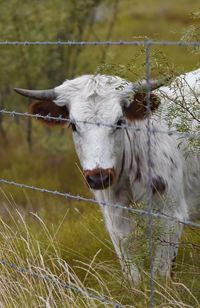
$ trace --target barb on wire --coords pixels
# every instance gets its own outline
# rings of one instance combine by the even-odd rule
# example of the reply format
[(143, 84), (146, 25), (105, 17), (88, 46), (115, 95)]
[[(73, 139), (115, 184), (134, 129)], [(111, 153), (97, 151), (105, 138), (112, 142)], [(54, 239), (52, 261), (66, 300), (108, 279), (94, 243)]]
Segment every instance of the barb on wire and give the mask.
[(17, 272), (22, 274), (26, 274), (30, 276), (39, 278), (43, 280), (51, 283), (55, 285), (58, 285), (64, 288), (64, 289), (68, 289), (74, 291), (74, 292), (98, 301), (104, 304), (113, 306), (115, 308), (125, 308), (125, 306), (119, 303), (111, 301), (106, 297), (104, 296), (99, 296), (94, 293), (94, 292), (82, 290), (81, 288), (77, 287), (72, 284), (68, 283), (64, 283), (59, 280), (59, 279), (45, 274), (45, 275), (40, 274), (34, 271), (31, 271), (26, 268), (17, 266), (16, 264), (7, 262), (6, 260), (2, 259), (0, 259), (0, 265), (6, 266), (11, 268)]
[[(152, 217), (163, 219), (168, 219), (176, 221), (178, 223), (192, 227), (200, 228), (200, 224), (198, 223), (194, 223), (193, 221), (187, 220), (184, 221), (177, 218), (161, 212), (156, 211), (152, 211), (150, 214), (146, 209), (139, 209), (131, 207), (124, 206), (120, 204), (112, 204), (105, 202), (100, 202), (101, 206), (106, 206), (113, 207), (126, 210), (130, 212), (144, 216), (147, 216), (152, 215)], [(32, 186), (25, 184), (19, 183), (12, 181), (10, 181), (6, 179), (0, 178), (0, 183), (14, 186), (22, 188), (29, 189), (37, 191), (44, 193), (48, 193), (54, 195), (63, 197), (75, 200), (80, 201), (91, 203), (100, 205), (98, 204), (100, 203), (96, 200), (91, 198), (87, 198), (82, 196), (76, 195), (70, 194), (72, 193), (60, 192), (55, 190), (51, 190), (44, 188), (37, 187), (32, 185)]]
[(123, 40), (119, 41), (11, 41), (5, 40), (7, 41), (0, 41), (0, 45), (2, 46), (7, 45), (5, 46), (12, 45), (16, 46), (23, 45), (21, 46), (38, 45), (54, 45), (69, 46), (73, 46), (77, 45), (82, 46), (98, 46), (102, 45), (107, 46), (114, 46), (118, 45), (131, 46), (145, 46), (150, 43), (152, 44), (150, 45), (171, 46), (200, 46), (200, 41), (190, 41), (192, 42), (184, 41), (161, 41), (139, 40), (127, 41)]
[[(11, 116), (16, 116), (29, 117), (37, 119), (53, 120), (66, 122), (70, 123), (70, 119), (68, 118), (63, 118), (62, 116), (56, 117), (49, 115), (44, 116), (39, 114), (33, 114), (26, 112), (22, 112), (12, 111), (4, 109), (0, 109), (0, 113)], [(157, 129), (153, 128), (150, 128), (150, 133), (166, 134), (170, 136), (175, 135), (180, 136), (180, 138), (191, 138), (200, 139), (200, 132), (181, 132), (174, 129), (162, 130)], [(133, 125), (129, 124), (123, 124), (119, 126), (120, 125), (114, 124), (109, 124), (105, 123), (88, 121), (76, 120), (77, 123), (89, 124), (90, 125), (101, 126), (117, 128), (126, 129), (130, 129), (137, 132), (147, 132), (147, 129), (143, 128), (138, 128)]]

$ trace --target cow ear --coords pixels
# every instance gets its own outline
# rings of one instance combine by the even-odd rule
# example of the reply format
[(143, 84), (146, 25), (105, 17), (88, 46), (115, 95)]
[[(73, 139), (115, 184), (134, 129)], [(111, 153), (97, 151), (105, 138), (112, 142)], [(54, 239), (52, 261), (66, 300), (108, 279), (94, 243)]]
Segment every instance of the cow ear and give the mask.
[[(65, 120), (60, 120), (59, 117), (64, 119), (68, 119), (69, 115), (69, 114), (68, 110), (66, 106), (57, 106), (54, 102), (50, 101), (37, 101), (39, 102), (34, 102), (30, 105), (29, 110), (31, 114), (38, 115), (37, 120), (38, 120), (50, 126), (62, 126), (64, 125), (69, 121)], [(58, 119), (54, 119), (48, 118), (45, 119), (41, 117), (39, 117), (39, 115), (53, 117)]]
[[(127, 119), (132, 121), (137, 120), (141, 120), (145, 119), (148, 115), (148, 105), (147, 98), (148, 100), (147, 93), (136, 93), (134, 96), (133, 100), (128, 107), (124, 107), (124, 114)], [(160, 99), (154, 94), (150, 93), (150, 108), (152, 113), (159, 107), (160, 103)]]

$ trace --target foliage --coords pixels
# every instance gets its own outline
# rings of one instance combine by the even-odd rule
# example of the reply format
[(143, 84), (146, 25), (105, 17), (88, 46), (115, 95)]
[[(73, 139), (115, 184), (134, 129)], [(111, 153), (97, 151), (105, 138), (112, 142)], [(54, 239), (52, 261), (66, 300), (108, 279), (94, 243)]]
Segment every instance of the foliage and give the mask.
[[(199, 26), (200, 18), (200, 12), (195, 12), (197, 13), (193, 13), (192, 16), (194, 20), (198, 21), (198, 22), (197, 26), (196, 24), (191, 25), (185, 30), (183, 35), (182, 37), (182, 41), (189, 41), (187, 42), (195, 41), (199, 41), (200, 37), (200, 24)], [(189, 47), (191, 53), (194, 54), (200, 54), (200, 47), (198, 46), (196, 46), (192, 48)]]
[[(126, 304), (136, 307), (148, 307), (149, 285), (148, 273), (143, 272), (143, 283), (139, 290), (131, 288), (122, 276), (118, 261), (105, 229), (100, 210), (92, 205), (61, 199), (30, 191), (21, 190), (13, 187), (2, 186), (0, 200), (1, 205), (0, 238), (1, 257), (25, 267), (34, 268), (41, 273), (56, 275), (64, 281), (73, 281), (78, 286), (94, 289)], [(137, 0), (67, 0), (23, 1), (19, 0), (1, 1), (0, 22), (0, 40), (26, 41), (85, 40), (129, 40), (149, 38), (175, 40), (181, 38), (189, 41), (199, 38), (198, 14), (193, 20), (188, 12), (197, 10), (197, 1), (191, 0), (180, 6), (179, 2), (169, 1), (164, 5), (158, 0), (152, 0), (148, 3)], [(96, 73), (114, 74), (134, 81), (145, 77), (145, 50), (137, 46), (118, 46), (112, 47), (98, 46), (88, 47), (72, 46), (0, 46), (0, 106), (10, 110), (27, 111), (27, 101), (13, 93), (12, 89), (17, 86), (26, 88), (51, 88), (64, 81), (79, 74)], [(33, 149), (28, 148), (25, 136), (28, 130), (25, 118), (9, 118), (5, 115), (0, 121), (0, 163), (1, 177), (32, 185), (89, 196), (90, 192), (84, 185), (78, 161), (73, 149), (70, 133), (59, 129), (54, 130), (47, 129), (34, 122), (32, 136)], [(183, 237), (174, 281), (155, 281), (156, 305), (170, 307), (194, 307), (199, 305), (199, 232), (188, 228)], [(3, 268), (0, 277), (1, 293), (0, 305), (11, 307), (25, 306), (29, 303), (34, 306), (58, 306), (91, 307), (100, 306), (99, 304), (49, 286), (40, 281), (22, 276)], [(152, 77), (157, 78), (167, 75), (173, 76), (197, 68), (199, 64), (199, 48), (159, 47), (151, 49), (151, 69)], [(146, 239), (143, 235), (145, 229), (143, 218), (136, 220), (139, 243), (135, 248), (137, 252), (134, 257), (148, 271), (148, 249)], [(181, 120), (178, 127), (182, 132), (190, 129), (191, 120), (183, 107), (177, 104), (170, 111), (170, 121), (178, 114)], [(199, 117), (199, 105), (195, 104), (188, 109), (195, 117)]]

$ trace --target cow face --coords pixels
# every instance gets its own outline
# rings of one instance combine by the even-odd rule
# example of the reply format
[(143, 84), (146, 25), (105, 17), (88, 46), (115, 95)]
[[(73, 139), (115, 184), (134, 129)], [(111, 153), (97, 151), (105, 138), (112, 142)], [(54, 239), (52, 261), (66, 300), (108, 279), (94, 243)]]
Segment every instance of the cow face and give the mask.
[[(36, 114), (67, 117), (73, 132), (73, 138), (75, 146), (83, 171), (86, 181), (92, 189), (105, 189), (114, 184), (119, 174), (123, 152), (123, 143), (124, 129), (121, 129), (124, 123), (128, 120), (134, 121), (144, 119), (147, 113), (146, 106), (146, 93), (135, 93), (133, 90), (133, 84), (126, 81), (118, 77), (103, 76), (101, 75), (94, 76), (88, 75), (64, 82), (61, 86), (55, 87), (53, 100), (42, 100), (31, 105), (31, 113)], [(152, 104), (152, 110), (157, 108), (159, 102), (156, 96), (151, 93), (150, 97)], [(62, 125), (63, 121), (48, 120), (46, 124), (57, 125)], [(44, 119), (39, 120), (46, 121)]]
[(124, 121), (122, 109), (117, 98), (101, 97), (97, 95), (93, 95), (85, 101), (83, 100), (81, 104), (79, 104), (80, 100), (75, 99), (71, 101), (70, 115), (70, 121), (73, 132), (74, 143), (84, 172), (85, 177), (90, 187), (94, 189), (104, 189), (113, 184), (116, 178), (118, 167), (120, 163), (123, 146), (123, 131), (121, 127)]

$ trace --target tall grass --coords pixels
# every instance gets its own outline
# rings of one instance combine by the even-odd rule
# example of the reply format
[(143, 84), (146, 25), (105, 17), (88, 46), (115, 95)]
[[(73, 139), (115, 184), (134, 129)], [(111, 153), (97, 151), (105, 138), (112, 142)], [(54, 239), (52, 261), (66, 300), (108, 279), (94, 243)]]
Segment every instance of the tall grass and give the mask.
[[(90, 204), (67, 200), (63, 198), (3, 185), (0, 191), (0, 259), (6, 260), (8, 265), (1, 265), (0, 284), (0, 305), (6, 307), (100, 307), (105, 305), (98, 301), (76, 292), (63, 288), (61, 284), (54, 284), (40, 277), (46, 275), (51, 278), (58, 279), (62, 283), (70, 283), (86, 292), (89, 290), (100, 296), (106, 296), (112, 301), (119, 302), (130, 307), (147, 307), (149, 300), (149, 276), (147, 264), (142, 271), (142, 284), (137, 287), (133, 287), (124, 279), (115, 253), (105, 228), (101, 213), (98, 206)], [(0, 152), (1, 158), (0, 162), (1, 176), (10, 179), (20, 182), (89, 196), (88, 190), (83, 183), (81, 174), (76, 165), (76, 157), (73, 151), (69, 132), (53, 131), (44, 141), (37, 137), (42, 135), (41, 130), (46, 129), (36, 125), (34, 132), (34, 146), (32, 152), (28, 150), (24, 137), (22, 122), (20, 127), (8, 121), (7, 133), (9, 142), (6, 146), (1, 143)], [(186, 228), (181, 244), (173, 280), (167, 280), (155, 279), (155, 307), (198, 307), (200, 303), (200, 234), (198, 229)], [(11, 263), (35, 272), (36, 276), (18, 272), (9, 266)], [(135, 257), (139, 259), (143, 258), (142, 249), (138, 248)], [(51, 146), (56, 143), (56, 155)]]
[[(143, 284), (137, 288), (129, 285), (123, 278), (110, 244), (103, 237), (99, 231), (93, 229), (94, 214), (85, 216), (77, 218), (79, 222), (66, 221), (70, 211), (66, 210), (65, 214), (56, 226), (50, 223), (46, 217), (42, 219), (40, 214), (32, 213), (25, 213), (2, 189), (1, 194), (5, 199), (1, 206), (4, 210), (4, 217), (0, 221), (0, 260), (6, 260), (7, 264), (1, 266), (0, 284), (1, 293), (0, 302), (3, 307), (75, 307), (102, 307), (102, 303), (87, 296), (87, 292), (92, 292), (100, 297), (105, 296), (111, 301), (120, 302), (131, 307), (140, 307), (148, 305), (149, 297), (148, 273), (146, 268), (143, 272)], [(199, 255), (200, 247), (191, 245), (191, 238), (195, 241), (193, 231), (186, 235), (178, 262), (174, 280), (163, 281), (155, 279), (155, 291), (156, 307), (199, 307), (199, 278), (200, 272)], [(80, 289), (83, 293), (78, 293), (62, 287), (67, 283)], [(20, 272), (8, 265), (15, 264), (19, 269), (23, 268), (36, 274), (32, 275), (26, 272)], [(56, 279), (60, 282), (55, 284), (51, 281)], [(186, 243), (190, 243), (188, 251)], [(85, 243), (89, 251), (85, 251)], [(43, 279), (46, 274), (49, 279)], [(65, 239), (61, 240), (64, 235)]]

